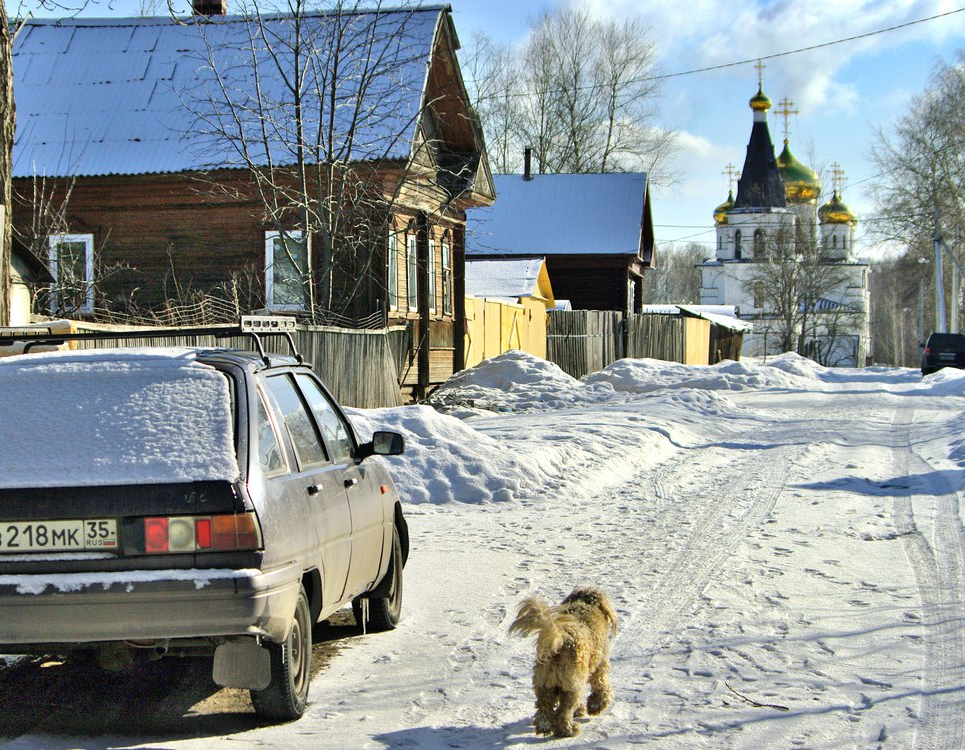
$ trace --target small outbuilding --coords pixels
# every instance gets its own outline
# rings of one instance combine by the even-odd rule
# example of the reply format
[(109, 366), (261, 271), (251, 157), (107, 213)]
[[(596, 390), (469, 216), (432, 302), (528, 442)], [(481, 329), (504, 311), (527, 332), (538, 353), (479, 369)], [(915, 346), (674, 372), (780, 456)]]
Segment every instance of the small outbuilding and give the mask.
[(542, 358), (546, 358), (547, 310), (552, 309), (556, 303), (545, 260), (541, 258), (478, 258), (466, 261), (466, 367), (470, 367), (485, 359), (512, 349), (518, 349)]
[(571, 301), (573, 309), (622, 311), (625, 315), (638, 312), (642, 304), (642, 286), (644, 271), (654, 263), (654, 237), (648, 177), (646, 173), (600, 173), (594, 174), (511, 174), (493, 175), (498, 198), (492, 206), (471, 208), (467, 213), (466, 259), (497, 258), (502, 259), (544, 257), (557, 296)]
[[(630, 350), (636, 352), (635, 356), (648, 356), (691, 364), (703, 365), (714, 364), (726, 359), (739, 360), (744, 334), (752, 330), (753, 326), (750, 322), (738, 319), (735, 306), (721, 305), (693, 305), (663, 304), (644, 306), (628, 334), (631, 338), (636, 336), (637, 342), (628, 342)], [(673, 320), (672, 334), (667, 326), (650, 325), (662, 317)], [(640, 354), (642, 346), (646, 352)]]

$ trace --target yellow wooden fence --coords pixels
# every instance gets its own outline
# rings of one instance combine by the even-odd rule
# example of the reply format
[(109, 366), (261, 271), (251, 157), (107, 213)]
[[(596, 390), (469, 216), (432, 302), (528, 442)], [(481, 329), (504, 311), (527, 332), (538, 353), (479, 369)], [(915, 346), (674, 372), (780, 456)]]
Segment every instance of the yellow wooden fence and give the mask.
[(518, 349), (541, 358), (546, 358), (547, 313), (545, 303), (537, 299), (523, 298), (519, 304), (493, 299), (466, 297), (466, 308), (465, 367), (471, 367), (486, 359), (512, 349)]

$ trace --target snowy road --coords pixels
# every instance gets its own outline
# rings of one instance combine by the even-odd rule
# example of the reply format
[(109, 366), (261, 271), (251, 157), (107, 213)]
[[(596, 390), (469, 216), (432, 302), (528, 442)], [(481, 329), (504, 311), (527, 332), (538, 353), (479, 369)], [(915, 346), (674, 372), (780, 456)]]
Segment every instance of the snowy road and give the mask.
[(532, 643), (506, 635), (517, 603), (534, 593), (556, 601), (577, 584), (601, 585), (614, 597), (621, 620), (612, 655), (616, 703), (607, 713), (586, 722), (580, 737), (552, 742), (555, 748), (898, 748), (912, 750), (965, 747), (965, 545), (961, 509), (965, 445), (958, 428), (965, 405), (965, 373), (943, 372), (923, 380), (912, 370), (827, 371), (791, 357), (769, 364), (692, 368), (647, 360), (612, 368), (586, 385), (521, 357), (464, 380), (457, 401), (489, 402), (518, 411), (458, 420), (423, 408), (359, 414), (361, 421), (405, 430), (410, 451), (393, 470), (406, 492), (413, 551), (406, 572), (405, 620), (395, 632), (351, 639), (315, 679), (306, 716), (291, 725), (134, 738), (22, 735), (5, 746), (15, 748), (231, 748), (512, 748), (539, 744), (530, 727)]

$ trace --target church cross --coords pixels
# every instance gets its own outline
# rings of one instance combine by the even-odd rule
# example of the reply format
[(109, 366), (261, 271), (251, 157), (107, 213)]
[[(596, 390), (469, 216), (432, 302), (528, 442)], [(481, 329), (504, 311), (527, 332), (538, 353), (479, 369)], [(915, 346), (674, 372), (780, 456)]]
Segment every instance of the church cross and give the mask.
[(838, 162), (833, 162), (830, 167), (830, 171), (832, 178), (832, 183), (834, 191), (840, 195), (842, 191), (845, 180), (845, 173)]
[(792, 109), (794, 102), (785, 97), (779, 102), (780, 109), (775, 110), (775, 113), (783, 116), (784, 120), (784, 136), (785, 144), (788, 140), (789, 134), (789, 116), (799, 114), (799, 111)]
[(732, 192), (734, 181), (740, 179), (740, 173), (732, 163), (728, 163), (722, 173), (724, 175), (728, 178), (728, 190)]
[(758, 75), (759, 87), (762, 87), (763, 79), (763, 72), (766, 67), (761, 60), (758, 60), (754, 67), (758, 70)]

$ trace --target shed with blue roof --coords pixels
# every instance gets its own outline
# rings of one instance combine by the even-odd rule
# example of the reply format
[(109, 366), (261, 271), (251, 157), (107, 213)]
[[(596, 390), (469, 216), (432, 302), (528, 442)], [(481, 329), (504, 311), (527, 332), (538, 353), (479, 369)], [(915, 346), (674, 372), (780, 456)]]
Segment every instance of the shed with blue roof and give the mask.
[(471, 210), (467, 226), (467, 256), (474, 258), (544, 257), (556, 298), (569, 300), (574, 309), (616, 310), (628, 313), (639, 312), (642, 301), (643, 273), (654, 264), (654, 238), (648, 179), (645, 173), (494, 175), (494, 182), (499, 198), (494, 205)]

